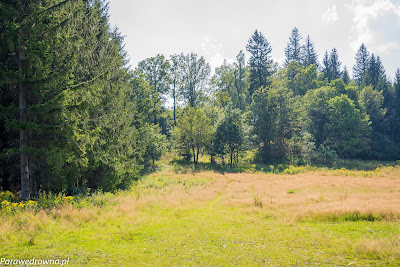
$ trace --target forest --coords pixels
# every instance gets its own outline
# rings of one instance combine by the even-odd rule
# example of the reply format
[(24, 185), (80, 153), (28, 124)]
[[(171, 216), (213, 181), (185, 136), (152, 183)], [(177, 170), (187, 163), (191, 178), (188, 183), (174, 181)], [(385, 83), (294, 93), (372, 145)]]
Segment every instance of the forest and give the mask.
[[(118, 30), (110, 25), (107, 4), (101, 0), (71, 0), (21, 1), (0, 1), (0, 122), (0, 189), (4, 191), (19, 192), (22, 200), (34, 199), (41, 191), (62, 192), (67, 195), (79, 194), (88, 188), (110, 191), (128, 187), (143, 174), (154, 169), (159, 159), (168, 155), (196, 164), (202, 156), (207, 156), (211, 163), (235, 168), (245, 160), (267, 164), (286, 163), (297, 165), (328, 165), (340, 159), (383, 160), (392, 161), (400, 159), (400, 68), (394, 74), (386, 72), (379, 56), (370, 52), (362, 43), (355, 55), (355, 66), (343, 67), (336, 48), (327, 47), (324, 55), (318, 55), (310, 35), (304, 38), (295, 26), (291, 32), (286, 47), (272, 48), (267, 38), (268, 34), (255, 30), (232, 64), (227, 62), (213, 71), (203, 56), (196, 53), (165, 55), (159, 54), (144, 60), (134, 67), (130, 66), (124, 47), (124, 40)], [(285, 53), (285, 63), (274, 62), (270, 55), (273, 48)]]

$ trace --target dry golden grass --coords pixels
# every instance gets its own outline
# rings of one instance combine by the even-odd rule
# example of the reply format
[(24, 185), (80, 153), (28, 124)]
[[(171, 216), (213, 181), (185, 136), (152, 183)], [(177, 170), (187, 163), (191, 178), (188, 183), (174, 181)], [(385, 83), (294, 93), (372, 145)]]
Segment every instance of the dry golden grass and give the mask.
[(301, 217), (309, 215), (328, 214), (336, 214), (352, 212), (358, 212), (362, 214), (366, 214), (370, 213), (385, 216), (389, 218), (397, 218), (400, 213), (400, 173), (397, 168), (396, 173), (392, 172), (388, 175), (377, 175), (370, 177), (356, 177), (329, 175), (318, 173), (305, 173), (291, 176), (287, 175), (245, 174), (226, 174), (226, 178), (230, 181), (226, 191), (224, 202), (227, 205), (242, 205), (253, 206), (255, 195), (262, 198), (263, 208), (271, 212), (271, 214)]
[(115, 208), (126, 210), (138, 205), (146, 205), (157, 202), (175, 206), (179, 206), (187, 202), (194, 203), (204, 203), (217, 198), (223, 205), (230, 206), (247, 207), (251, 208), (256, 206), (268, 212), (272, 216), (290, 218), (338, 216), (354, 212), (362, 214), (369, 214), (389, 220), (398, 220), (400, 215), (400, 168), (384, 168), (371, 176), (363, 177), (363, 171), (351, 171), (352, 176), (328, 172), (311, 172), (294, 175), (285, 175), (258, 173), (251, 174), (247, 173), (227, 173), (223, 174), (210, 171), (197, 173), (177, 174), (170, 172), (153, 174), (152, 176), (166, 175), (171, 179), (187, 179), (213, 177), (213, 183), (206, 186), (194, 187), (187, 189), (179, 185), (163, 189), (155, 194), (148, 193), (143, 195), (139, 201), (127, 200), (122, 199)]

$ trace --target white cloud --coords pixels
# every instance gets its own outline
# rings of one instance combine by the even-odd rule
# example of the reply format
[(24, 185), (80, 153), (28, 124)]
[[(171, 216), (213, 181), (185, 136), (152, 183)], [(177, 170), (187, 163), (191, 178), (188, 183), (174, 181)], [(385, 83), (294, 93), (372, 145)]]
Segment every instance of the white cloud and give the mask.
[[(348, 6), (353, 16), (353, 27), (352, 29), (353, 33), (350, 37), (350, 43), (353, 51), (356, 51), (362, 43), (370, 46), (380, 52), (388, 52), (392, 49), (398, 47), (398, 44), (392, 40), (386, 40), (389, 38), (396, 39), (400, 36), (386, 36), (386, 38), (376, 38), (378, 34), (382, 36), (385, 35), (385, 31), (393, 31), (393, 29), (398, 29), (400, 34), (400, 6), (396, 6), (389, 0), (377, 0), (366, 6), (366, 1), (358, 0), (353, 0), (351, 4)], [(378, 32), (373, 26), (378, 25), (386, 18), (391, 16), (397, 17), (397, 20), (394, 20), (392, 25), (385, 25), (389, 27), (381, 27)]]
[(330, 7), (322, 14), (322, 21), (328, 24), (332, 24), (338, 21), (339, 19), (339, 17), (336, 10), (336, 5), (334, 5)]
[(211, 41), (207, 38), (205, 38), (205, 40), (201, 43), (201, 47), (202, 53), (204, 56), (207, 62), (209, 63), (212, 70), (212, 73), (214, 73), (216, 67), (220, 67), (223, 63), (225, 59), (227, 61), (227, 63), (231, 63), (236, 62), (232, 59), (226, 58), (224, 55), (223, 48), (222, 44), (220, 44), (215, 41)]

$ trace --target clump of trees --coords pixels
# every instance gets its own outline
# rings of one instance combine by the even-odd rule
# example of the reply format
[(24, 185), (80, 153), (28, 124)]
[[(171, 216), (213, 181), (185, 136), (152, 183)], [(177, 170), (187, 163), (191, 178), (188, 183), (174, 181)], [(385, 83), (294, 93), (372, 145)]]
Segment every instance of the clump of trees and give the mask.
[(112, 190), (126, 185), (140, 173), (147, 156), (148, 146), (154, 142), (148, 142), (148, 132), (160, 133), (158, 129), (155, 131), (150, 117), (158, 103), (152, 94), (152, 87), (141, 74), (132, 73), (129, 69), (125, 52), (123, 50), (123, 39), (116, 29), (111, 28), (108, 22), (107, 6), (103, 1), (97, 0), (61, 1), (47, 0), (45, 1), (8, 1), (0, 3), (0, 59), (0, 169), (1, 185), (3, 190), (16, 190), (20, 187), (22, 200), (26, 200), (35, 196), (39, 190), (70, 191), (82, 187), (99, 188), (105, 190)]
[[(201, 77), (203, 88), (202, 101), (195, 103), (185, 93), (190, 86), (183, 83), (189, 64), (178, 64), (175, 55), (170, 59), (177, 67), (173, 68), (170, 84), (170, 89), (174, 97), (174, 112), (180, 103), (180, 116), (174, 115), (174, 128), (172, 136), (181, 152), (196, 161), (199, 153), (208, 153), (212, 159), (220, 158), (223, 163), (227, 159), (231, 166), (238, 164), (241, 152), (249, 149), (258, 151), (258, 158), (265, 162), (277, 162), (288, 161), (310, 163), (325, 163), (340, 158), (381, 159), (394, 160), (400, 157), (398, 130), (400, 119), (398, 109), (400, 70), (396, 73), (393, 83), (386, 75), (380, 58), (370, 54), (363, 43), (357, 53), (352, 80), (346, 66), (342, 67), (338, 51), (334, 48), (325, 53), (320, 65), (314, 44), (308, 35), (303, 44), (299, 30), (294, 28), (284, 51), (286, 58), (284, 63), (281, 67), (270, 58), (272, 49), (266, 37), (257, 30), (249, 39), (246, 49), (251, 55), (247, 63), (241, 50), (237, 57), (237, 62), (230, 64), (226, 62), (216, 69), (212, 78), (207, 71)], [(210, 134), (208, 138), (203, 138), (202, 149), (189, 149), (188, 141), (190, 134), (183, 134), (193, 130), (192, 139), (197, 134), (192, 121), (188, 119), (188, 107), (193, 108), (200, 114), (204, 110), (203, 123), (210, 126), (204, 133)], [(176, 88), (187, 88), (180, 91)], [(181, 54), (182, 62), (185, 56)], [(175, 73), (180, 68), (180, 74)]]
[(242, 152), (248, 150), (257, 151), (258, 159), (264, 162), (326, 163), (339, 158), (380, 159), (391, 160), (400, 159), (400, 68), (395, 74), (393, 82), (388, 78), (379, 56), (369, 53), (364, 44), (360, 46), (351, 78), (346, 67), (342, 68), (338, 51), (334, 48), (325, 53), (320, 65), (314, 44), (309, 36), (303, 41), (298, 29), (294, 28), (284, 51), (286, 58), (281, 66), (271, 58), (272, 47), (264, 35), (257, 31), (250, 37), (246, 49), (251, 55), (247, 62), (243, 51), (239, 52), (233, 64), (225, 62), (211, 74), (211, 68), (204, 58), (194, 53), (167, 56), (159, 55), (141, 61), (134, 71), (129, 69), (123, 46), (123, 38), (108, 23), (107, 6), (100, 0), (59, 1), (48, 0), (39, 3), (10, 1), (1, 4), (0, 41), (0, 173), (2, 190), (17, 190), (20, 186), (22, 199), (34, 197), (38, 190), (66, 191), (81, 187), (99, 188), (107, 190), (124, 187), (169, 150), (173, 149), (197, 163), (201, 154), (208, 154), (212, 161), (218, 160), (233, 167), (239, 164)]

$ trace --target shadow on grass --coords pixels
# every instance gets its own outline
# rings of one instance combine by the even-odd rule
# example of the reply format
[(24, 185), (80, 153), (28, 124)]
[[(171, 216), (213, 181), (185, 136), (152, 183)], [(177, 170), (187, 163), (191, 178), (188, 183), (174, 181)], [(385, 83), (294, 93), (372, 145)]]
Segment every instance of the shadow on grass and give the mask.
[(173, 159), (168, 163), (172, 166), (174, 171), (178, 173), (209, 171), (214, 171), (222, 174), (227, 173), (239, 173), (243, 172), (250, 173), (261, 172), (279, 174), (295, 174), (307, 171), (318, 170), (324, 169), (325, 170), (335, 170), (342, 169), (358, 171), (371, 171), (386, 166), (396, 166), (400, 165), (400, 161), (381, 161), (359, 160), (339, 160), (327, 163), (310, 165), (293, 165), (289, 163), (277, 163), (273, 164), (257, 163), (243, 163), (233, 167), (228, 164), (224, 164), (205, 162), (199, 162), (195, 164), (191, 161), (180, 159)]

